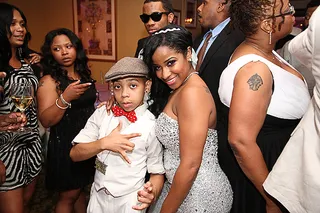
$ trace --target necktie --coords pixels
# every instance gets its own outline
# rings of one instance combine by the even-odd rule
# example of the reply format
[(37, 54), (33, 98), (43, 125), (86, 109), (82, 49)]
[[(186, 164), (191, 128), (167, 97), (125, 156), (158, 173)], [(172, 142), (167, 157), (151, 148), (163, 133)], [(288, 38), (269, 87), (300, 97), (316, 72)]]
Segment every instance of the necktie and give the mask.
[(196, 68), (196, 71), (199, 71), (201, 64), (203, 61), (204, 55), (206, 51), (208, 44), (209, 41), (212, 36), (212, 34), (213, 33), (209, 32), (205, 39), (205, 40), (197, 56), (198, 56), (198, 60)]
[(128, 112), (124, 111), (121, 107), (117, 106), (113, 106), (111, 109), (114, 115), (114, 116), (118, 117), (121, 116), (125, 116), (130, 122), (135, 123), (133, 122), (137, 121), (137, 117), (136, 116), (135, 111)]

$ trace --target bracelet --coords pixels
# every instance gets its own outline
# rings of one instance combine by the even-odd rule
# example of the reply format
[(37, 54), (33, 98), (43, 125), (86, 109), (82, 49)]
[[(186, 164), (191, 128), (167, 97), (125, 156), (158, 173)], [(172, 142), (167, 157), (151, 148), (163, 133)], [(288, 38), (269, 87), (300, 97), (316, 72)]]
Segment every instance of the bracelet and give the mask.
[(67, 102), (63, 97), (62, 92), (60, 95), (61, 102), (68, 107), (71, 108), (71, 103)]
[(56, 106), (60, 109), (65, 110), (69, 107), (68, 106), (64, 107), (59, 105), (58, 103), (58, 99), (57, 97), (55, 104), (56, 102)]

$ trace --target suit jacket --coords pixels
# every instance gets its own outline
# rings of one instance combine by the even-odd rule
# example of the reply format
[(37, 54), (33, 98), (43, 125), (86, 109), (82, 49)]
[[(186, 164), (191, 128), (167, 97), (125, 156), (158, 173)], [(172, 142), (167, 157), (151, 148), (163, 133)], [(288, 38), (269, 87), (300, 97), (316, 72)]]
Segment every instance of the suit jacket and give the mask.
[(307, 111), (298, 125), (291, 135), (291, 137), (263, 185), (266, 191), (274, 197), (286, 207), (291, 213), (316, 213), (320, 212), (320, 205), (319, 201), (320, 195), (320, 35), (320, 6), (311, 17), (309, 27), (304, 31), (295, 37), (289, 44), (288, 50), (309, 69), (312, 70), (316, 83), (312, 100)]
[(141, 50), (142, 49), (143, 49), (145, 43), (148, 37), (144, 37), (146, 38), (139, 39), (138, 42), (137, 48), (135, 53), (135, 57), (137, 58)]
[[(244, 35), (240, 30), (232, 28), (230, 22), (226, 26), (217, 37), (210, 47), (205, 56), (199, 70), (200, 76), (206, 83), (214, 99), (216, 105), (217, 113), (217, 129), (219, 129), (221, 110), (222, 104), (219, 97), (218, 92), (220, 77), (223, 70), (227, 67), (229, 60), (231, 56), (234, 51), (244, 39)], [(194, 49), (197, 50), (202, 40), (203, 36), (197, 38), (194, 42)]]

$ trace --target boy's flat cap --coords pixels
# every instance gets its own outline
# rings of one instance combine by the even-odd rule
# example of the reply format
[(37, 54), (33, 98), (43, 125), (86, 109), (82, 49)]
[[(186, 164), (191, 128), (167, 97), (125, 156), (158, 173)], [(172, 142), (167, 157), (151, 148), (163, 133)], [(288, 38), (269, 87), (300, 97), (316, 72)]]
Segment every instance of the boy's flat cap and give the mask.
[(127, 77), (148, 77), (148, 68), (146, 64), (140, 59), (131, 57), (125, 57), (121, 59), (114, 65), (113, 65), (105, 75), (105, 80), (108, 81), (114, 80)]

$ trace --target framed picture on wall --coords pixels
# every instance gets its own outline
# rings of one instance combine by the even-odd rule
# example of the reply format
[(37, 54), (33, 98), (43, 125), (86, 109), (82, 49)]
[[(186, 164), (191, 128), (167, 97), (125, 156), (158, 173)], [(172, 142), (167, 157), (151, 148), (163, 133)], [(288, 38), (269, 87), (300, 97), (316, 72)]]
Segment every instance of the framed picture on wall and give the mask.
[(177, 25), (181, 25), (181, 11), (179, 10), (174, 10), (174, 18), (172, 23)]
[(185, 19), (185, 27), (190, 28), (195, 28), (197, 23), (196, 16), (197, 18), (197, 0), (185, 0), (185, 12), (186, 10)]
[(82, 41), (85, 51), (89, 59), (93, 60), (114, 61), (116, 60), (116, 42), (115, 19), (115, 0), (73, 0), (74, 29), (74, 31), (79, 37)]

